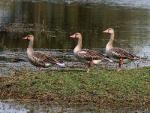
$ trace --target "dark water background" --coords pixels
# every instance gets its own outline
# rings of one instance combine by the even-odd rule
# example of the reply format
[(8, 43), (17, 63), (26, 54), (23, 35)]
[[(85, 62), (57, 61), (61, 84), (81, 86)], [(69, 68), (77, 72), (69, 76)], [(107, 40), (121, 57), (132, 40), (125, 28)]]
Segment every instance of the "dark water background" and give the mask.
[[(91, 0), (86, 0), (89, 2), (84, 2), (85, 0), (79, 3), (77, 0), (72, 0), (72, 2), (67, 1), (65, 2), (58, 2), (50, 0), (41, 1), (35, 2), (37, 1), (14, 1), (10, 2), (2, 2), (0, 5), (0, 22), (1, 26), (0, 39), (0, 49), (26, 48), (28, 43), (21, 39), (27, 34), (35, 34), (35, 42), (34, 47), (37, 48), (63, 49), (72, 49), (76, 45), (73, 41), (68, 38), (71, 33), (77, 32), (81, 32), (83, 35), (83, 42), (85, 48), (104, 48), (108, 40), (107, 35), (102, 34), (102, 31), (109, 27), (111, 27), (115, 29), (116, 38), (115, 45), (124, 48), (129, 48), (133, 49), (135, 53), (141, 56), (150, 56), (150, 18), (150, 11), (148, 8), (144, 8), (150, 3), (145, 0), (143, 0), (147, 2), (139, 2), (138, 0), (127, 0), (126, 2), (122, 0), (111, 0), (113, 1), (105, 0), (97, 0), (93, 0), (93, 4)], [(145, 4), (145, 7), (140, 5)], [(132, 3), (131, 1), (136, 1)]]
[[(73, 59), (72, 50), (75, 46), (75, 42), (69, 39), (69, 35), (75, 32), (81, 32), (83, 35), (83, 44), (85, 48), (92, 48), (104, 51), (105, 46), (108, 41), (108, 36), (103, 34), (102, 31), (110, 27), (114, 28), (116, 36), (115, 41), (115, 46), (117, 46), (128, 49), (132, 51), (137, 55), (146, 57), (150, 58), (150, 0), (31, 0), (1, 0), (0, 3), (0, 76), (4, 76), (24, 68), (28, 68), (32, 70), (36, 70), (36, 68), (29, 64), (25, 54), (25, 50), (28, 44), (26, 41), (22, 40), (22, 37), (28, 34), (34, 34), (35, 38), (34, 48), (37, 50), (47, 51), (51, 51), (55, 56), (61, 57), (68, 56), (66, 57)], [(0, 113), (6, 113), (4, 112), (15, 113), (26, 113), (30, 112), (41, 113), (45, 113), (48, 111), (54, 113), (58, 112), (69, 113), (93, 113), (97, 112), (106, 113), (149, 113), (149, 109), (140, 109), (134, 110), (123, 108), (116, 110), (98, 110), (97, 108), (86, 106), (66, 107), (54, 104), (47, 106), (44, 104), (40, 105), (37, 103), (28, 102), (30, 103), (20, 103), (12, 101), (0, 101)], [(140, 62), (140, 66), (150, 66), (150, 60)], [(131, 67), (135, 67), (134, 63), (127, 66)], [(135, 65), (139, 64), (135, 61)]]

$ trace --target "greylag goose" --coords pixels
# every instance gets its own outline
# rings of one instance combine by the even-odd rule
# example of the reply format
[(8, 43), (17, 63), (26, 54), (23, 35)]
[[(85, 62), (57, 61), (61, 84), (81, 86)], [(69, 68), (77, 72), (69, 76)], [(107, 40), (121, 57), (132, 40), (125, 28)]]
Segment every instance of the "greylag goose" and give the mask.
[(27, 55), (30, 62), (32, 64), (38, 67), (41, 67), (46, 68), (56, 64), (57, 65), (60, 67), (65, 67), (65, 64), (60, 62), (61, 61), (59, 61), (54, 57), (50, 55), (46, 54), (42, 52), (36, 51), (33, 50), (33, 46), (34, 36), (32, 35), (28, 35), (22, 39), (29, 40), (29, 44), (27, 50)]
[(112, 62), (112, 61), (102, 54), (96, 51), (87, 49), (82, 49), (82, 37), (81, 33), (76, 33), (72, 35), (71, 34), (70, 38), (75, 39), (79, 40), (78, 41), (77, 45), (76, 46), (73, 51), (74, 54), (76, 58), (80, 59), (79, 60), (87, 63), (87, 72), (89, 72), (89, 68), (94, 64), (98, 64), (103, 60), (107, 60), (111, 62)]
[(103, 32), (103, 33), (107, 33), (110, 34), (110, 38), (109, 41), (106, 46), (106, 55), (111, 58), (119, 59), (119, 69), (121, 69), (121, 67), (124, 63), (125, 58), (126, 59), (133, 60), (137, 60), (141, 58), (137, 56), (133, 54), (132, 54), (125, 50), (121, 48), (113, 47), (114, 35), (115, 37), (114, 29), (113, 28), (109, 28), (104, 31)]

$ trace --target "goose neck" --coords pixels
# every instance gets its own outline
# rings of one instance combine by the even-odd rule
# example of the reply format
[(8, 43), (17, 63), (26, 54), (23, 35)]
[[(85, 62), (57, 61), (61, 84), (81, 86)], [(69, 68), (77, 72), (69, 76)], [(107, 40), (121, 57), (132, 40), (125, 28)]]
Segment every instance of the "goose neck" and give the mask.
[(81, 36), (78, 40), (78, 42), (75, 48), (74, 49), (74, 53), (76, 53), (82, 49), (82, 38)]
[(28, 48), (33, 48), (33, 40), (30, 40), (29, 43)]
[(114, 34), (113, 32), (110, 36), (109, 42), (107, 43), (106, 47), (106, 51), (112, 49), (113, 47), (114, 35)]

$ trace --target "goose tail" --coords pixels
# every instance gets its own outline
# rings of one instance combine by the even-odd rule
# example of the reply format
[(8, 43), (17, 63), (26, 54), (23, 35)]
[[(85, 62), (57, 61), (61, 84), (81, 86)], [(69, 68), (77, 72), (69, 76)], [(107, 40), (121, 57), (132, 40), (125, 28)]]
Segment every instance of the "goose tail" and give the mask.
[(56, 63), (59, 67), (64, 68), (66, 67), (65, 63), (58, 63), (60, 62)]
[(147, 60), (149, 58), (145, 57), (136, 56), (135, 55), (134, 60)]
[(108, 58), (104, 58), (105, 61), (108, 61), (112, 63), (114, 61)]

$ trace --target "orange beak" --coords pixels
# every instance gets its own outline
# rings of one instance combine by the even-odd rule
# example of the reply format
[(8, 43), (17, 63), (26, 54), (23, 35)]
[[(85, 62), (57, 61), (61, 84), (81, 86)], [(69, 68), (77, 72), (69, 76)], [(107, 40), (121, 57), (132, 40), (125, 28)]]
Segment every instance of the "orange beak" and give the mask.
[(103, 33), (108, 33), (108, 30), (104, 30)]
[(74, 34), (69, 37), (71, 38), (76, 38), (75, 34)]
[(27, 40), (28, 38), (27, 37), (23, 37), (22, 39)]

